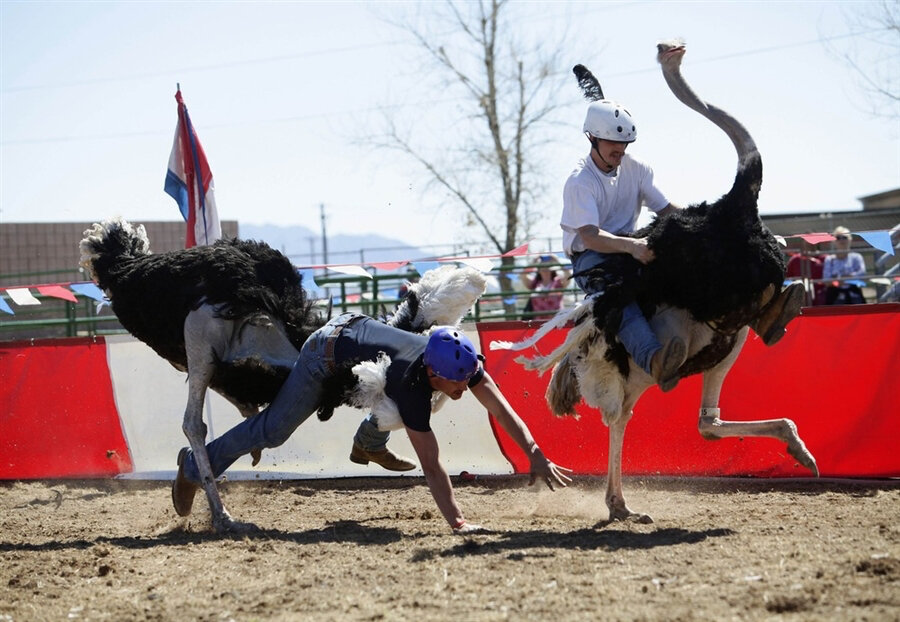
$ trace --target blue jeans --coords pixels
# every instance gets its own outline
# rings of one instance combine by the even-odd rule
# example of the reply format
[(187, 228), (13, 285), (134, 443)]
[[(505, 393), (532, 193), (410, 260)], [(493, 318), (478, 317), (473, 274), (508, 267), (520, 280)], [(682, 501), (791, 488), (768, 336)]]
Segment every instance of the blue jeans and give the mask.
[[(326, 354), (326, 345), (336, 327), (346, 324), (350, 317), (343, 315), (335, 318), (313, 333), (302, 346), (300, 354), (284, 384), (271, 404), (257, 415), (246, 419), (206, 445), (214, 477), (218, 477), (239, 458), (256, 449), (276, 447), (286, 442), (299, 425), (318, 409), (322, 393), (322, 382), (334, 372), (334, 359)], [(200, 483), (201, 479), (191, 452), (184, 462), (184, 475), (191, 482)]]
[[(653, 355), (662, 348), (653, 330), (643, 315), (637, 303), (632, 301), (624, 308), (621, 322), (618, 333), (618, 338), (636, 364), (651, 375), (651, 363)], [(573, 271), (575, 280), (579, 287), (588, 295), (602, 293), (602, 287), (596, 287), (596, 281), (592, 281), (582, 274), (589, 269), (600, 265), (604, 263), (609, 255), (590, 250), (578, 254), (573, 261)]]
[(353, 440), (356, 444), (369, 451), (379, 451), (385, 449), (390, 435), (390, 431), (381, 431), (373, 421), (373, 417), (370, 413), (360, 424)]

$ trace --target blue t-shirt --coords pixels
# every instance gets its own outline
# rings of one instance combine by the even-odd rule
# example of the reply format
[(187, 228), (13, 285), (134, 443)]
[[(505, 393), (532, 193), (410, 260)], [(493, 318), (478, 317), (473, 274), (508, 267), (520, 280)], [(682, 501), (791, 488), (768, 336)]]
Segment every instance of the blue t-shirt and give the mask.
[[(386, 373), (385, 394), (395, 402), (404, 425), (416, 431), (430, 432), (431, 402), (433, 392), (422, 357), (429, 337), (398, 329), (368, 317), (364, 317), (353, 322), (342, 330), (335, 344), (335, 363), (342, 367), (350, 367), (362, 361), (375, 361), (383, 351), (391, 360)], [(484, 370), (481, 366), (468, 382), (470, 388), (478, 384), (484, 376)]]

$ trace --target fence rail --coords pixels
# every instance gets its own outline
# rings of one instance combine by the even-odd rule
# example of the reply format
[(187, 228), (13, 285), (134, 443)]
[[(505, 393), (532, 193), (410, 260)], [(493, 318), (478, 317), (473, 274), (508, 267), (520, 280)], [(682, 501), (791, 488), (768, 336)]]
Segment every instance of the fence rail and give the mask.
[[(39, 304), (30, 306), (10, 305), (15, 308), (15, 316), (0, 312), (0, 340), (11, 340), (87, 336), (126, 333), (108, 304), (100, 303), (74, 291), (77, 303), (33, 292)], [(389, 316), (403, 300), (400, 289), (419, 274), (413, 272), (405, 274), (375, 274), (370, 278), (354, 276), (315, 277), (318, 289), (322, 294), (317, 303), (324, 311), (334, 314), (353, 311), (376, 317)], [(516, 284), (516, 291), (501, 293), (495, 285), (477, 301), (466, 316), (465, 321), (499, 321), (537, 318), (547, 313), (523, 311), (532, 293), (518, 284), (518, 275), (527, 268), (523, 266), (507, 272)], [(579, 290), (571, 282), (565, 289), (543, 291), (548, 294), (563, 293), (563, 306), (572, 306), (580, 297)], [(49, 275), (72, 274), (70, 270), (69, 271), (6, 275), (7, 279), (14, 277), (21, 283), (35, 283)], [(496, 283), (500, 273), (498, 269), (486, 275), (491, 283)], [(9, 303), (10, 298), (3, 292), (0, 296)], [(20, 287), (37, 287), (31, 284)]]
[[(31, 292), (40, 304), (31, 306), (15, 306), (15, 316), (0, 312), (0, 340), (11, 340), (102, 335), (126, 332), (109, 306), (75, 292), (77, 303)], [(315, 278), (322, 295), (318, 302), (322, 309), (333, 314), (354, 311), (377, 317), (389, 316), (403, 300), (400, 289), (419, 274), (412, 272), (405, 274), (373, 274), (371, 278), (341, 275)], [(470, 310), (465, 319), (469, 321), (499, 321), (535, 319), (547, 316), (547, 311), (525, 311), (527, 301), (534, 294), (519, 283), (522, 272), (531, 269), (530, 264), (505, 270), (516, 288), (512, 291), (499, 291), (498, 280), (500, 269), (486, 274), (492, 285)], [(846, 281), (863, 281), (861, 289), (867, 302), (876, 302), (894, 276), (890, 273), (839, 280)], [(84, 276), (68, 269), (48, 272), (1, 275), (2, 282), (36, 283), (53, 277), (77, 275), (75, 282), (83, 280)], [(543, 290), (542, 294), (563, 294), (563, 307), (572, 307), (583, 295), (572, 280), (566, 287), (556, 290)], [(816, 286), (830, 284), (834, 279), (823, 280), (795, 277), (805, 283), (809, 293), (808, 304), (812, 302)], [(0, 289), (0, 294), (8, 304), (9, 296)], [(31, 284), (19, 287), (36, 287)]]

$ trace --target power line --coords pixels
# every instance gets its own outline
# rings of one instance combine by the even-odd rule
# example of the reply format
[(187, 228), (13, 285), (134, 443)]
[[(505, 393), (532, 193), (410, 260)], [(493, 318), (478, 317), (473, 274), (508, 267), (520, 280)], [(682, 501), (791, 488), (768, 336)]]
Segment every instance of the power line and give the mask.
[[(139, 75), (131, 77), (100, 79), (92, 81), (55, 85), (20, 87), (10, 90), (24, 90), (44, 88), (53, 88), (103, 82), (112, 82), (137, 79), (145, 77), (155, 77), (183, 71), (200, 71), (232, 66), (273, 62), (336, 52), (395, 45), (401, 43), (395, 41), (381, 44), (367, 44), (353, 47), (337, 48), (282, 56), (231, 62), (218, 65), (199, 66), (192, 69), (184, 69), (161, 73)], [(402, 103), (389, 106), (379, 105), (349, 111), (343, 110), (269, 119), (248, 121), (205, 126), (206, 130), (243, 126), (288, 123), (335, 117), (342, 117), (348, 114), (363, 114), (391, 108), (408, 108), (467, 99), (466, 97), (460, 97)], [(877, 33), (892, 29), (885, 27), (778, 45), (704, 58), (692, 58), (690, 64), (693, 66), (752, 56)], [(80, 136), (69, 136), (12, 140), (0, 140), (0, 146), (39, 144), (102, 140), (169, 134), (169, 130), (134, 132)], [(659, 71), (655, 64), (654, 66), (611, 74), (604, 74), (605, 78), (628, 76)], [(568, 71), (559, 71), (556, 75), (568, 75)]]
[(10, 93), (35, 90), (40, 90), (84, 86), (170, 76), (176, 74), (221, 70), (236, 67), (289, 61), (317, 56), (344, 53), (377, 48), (389, 47), (405, 43), (400, 41), (383, 42), (309, 51), (292, 54), (241, 60), (205, 65), (199, 65), (126, 76), (116, 76), (50, 84), (28, 85), (0, 88), (0, 93)]

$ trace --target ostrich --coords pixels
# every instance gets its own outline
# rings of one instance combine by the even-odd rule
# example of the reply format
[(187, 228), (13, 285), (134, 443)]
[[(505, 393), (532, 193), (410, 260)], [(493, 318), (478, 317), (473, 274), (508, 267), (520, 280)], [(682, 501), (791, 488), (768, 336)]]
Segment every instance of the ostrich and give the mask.
[[(188, 397), (182, 428), (193, 450), (216, 532), (241, 531), (252, 526), (233, 520), (224, 506), (213, 477), (205, 446), (207, 428), (202, 416), (206, 389), (213, 389), (235, 405), (244, 417), (254, 416), (274, 398), (292, 368), (306, 339), (328, 320), (314, 306), (302, 287), (300, 275), (284, 255), (261, 242), (235, 239), (219, 240), (215, 244), (151, 255), (145, 229), (115, 218), (87, 229), (80, 244), (81, 264), (110, 298), (113, 310), (124, 327), (178, 369), (188, 373)], [(485, 289), (485, 278), (474, 269), (447, 266), (425, 273), (389, 321), (394, 327), (421, 333), (436, 325), (455, 325)], [(371, 405), (359, 397), (357, 369), (339, 370), (330, 380), (317, 416), (326, 421), (340, 403), (363, 407)], [(259, 452), (252, 453), (254, 467), (260, 460)]]
[[(678, 99), (713, 122), (727, 134), (738, 152), (738, 169), (731, 191), (713, 203), (704, 202), (659, 218), (633, 235), (647, 238), (656, 259), (642, 268), (628, 255), (615, 255), (633, 277), (611, 285), (603, 295), (591, 295), (570, 311), (562, 311), (529, 338), (519, 343), (493, 342), (490, 348), (523, 350), (532, 346), (550, 331), (572, 321), (574, 325), (563, 344), (546, 356), (516, 358), (526, 368), (543, 372), (553, 367), (546, 398), (554, 415), (572, 414), (581, 397), (591, 407), (599, 408), (610, 431), (606, 500), (610, 520), (653, 521), (649, 515), (630, 510), (623, 495), (621, 460), (625, 428), (641, 395), (655, 382), (634, 363), (614, 337), (623, 305), (636, 299), (662, 343), (679, 336), (687, 346), (688, 356), (678, 371), (681, 377), (702, 372), (703, 384), (698, 428), (702, 437), (711, 440), (729, 437), (772, 437), (785, 442), (790, 455), (818, 476), (816, 462), (798, 435), (795, 423), (788, 419), (737, 422), (721, 420), (718, 406), (723, 380), (738, 356), (751, 326), (769, 346), (781, 339), (786, 323), (800, 312), (802, 289), (790, 287), (781, 292), (785, 267), (776, 241), (758, 217), (757, 200), (762, 178), (762, 161), (755, 144), (747, 130), (729, 114), (699, 99), (682, 78), (679, 68), (686, 48), (680, 41), (660, 42), (657, 57), (668, 85)], [(598, 81), (580, 64), (573, 70), (588, 100), (604, 97)]]

